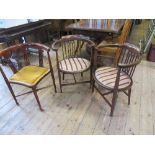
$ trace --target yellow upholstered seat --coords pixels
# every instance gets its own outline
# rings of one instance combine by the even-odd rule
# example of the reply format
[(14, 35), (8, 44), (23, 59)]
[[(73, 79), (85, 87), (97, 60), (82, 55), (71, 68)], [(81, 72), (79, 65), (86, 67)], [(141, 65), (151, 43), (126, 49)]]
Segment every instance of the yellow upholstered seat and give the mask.
[(10, 80), (9, 78), (10, 82), (14, 82), (21, 83), (32, 86), (33, 85), (34, 85), (44, 76), (49, 73), (49, 69), (47, 68), (40, 67), (36, 66), (25, 66), (11, 77), (10, 76)]

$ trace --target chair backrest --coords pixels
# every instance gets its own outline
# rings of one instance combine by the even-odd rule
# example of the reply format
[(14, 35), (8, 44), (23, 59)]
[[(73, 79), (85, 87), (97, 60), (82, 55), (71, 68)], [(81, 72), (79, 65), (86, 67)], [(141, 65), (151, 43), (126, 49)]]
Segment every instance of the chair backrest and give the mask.
[[(124, 44), (126, 42), (129, 35), (132, 24), (132, 20), (130, 19), (129, 19), (125, 20), (125, 21), (120, 37), (119, 35), (118, 44)], [(118, 48), (116, 51), (115, 61), (117, 61), (114, 63), (117, 63), (121, 52), (121, 49)]]
[[(32, 62), (31, 64), (30, 52), (28, 52), (32, 49), (36, 51), (34, 52), (38, 54), (34, 56), (37, 57), (38, 55), (38, 66), (43, 67), (44, 64), (43, 59), (43, 54), (45, 51), (47, 52), (49, 67), (51, 71), (52, 67), (52, 66), (49, 53), (50, 49), (50, 48), (42, 44), (36, 43), (27, 43), (23, 44), (19, 44), (8, 47), (0, 51), (0, 56), (11, 69), (13, 72), (14, 73), (15, 73), (23, 67), (34, 63)], [(2, 72), (2, 67), (1, 70)], [(36, 65), (35, 63), (34, 65)]]
[(55, 52), (56, 51), (57, 60), (69, 58), (74, 57), (86, 57), (87, 59), (88, 53), (86, 51), (92, 48), (88, 48), (93, 46), (95, 45), (94, 42), (93, 42), (86, 37), (82, 35), (66, 35), (68, 36), (64, 36), (59, 40), (57, 41), (52, 44), (52, 48)]
[[(117, 77), (116, 77), (116, 82), (120, 81), (118, 80), (117, 79), (121, 78), (120, 77), (120, 72), (122, 71), (126, 73), (131, 79), (133, 75), (136, 67), (136, 65), (140, 63), (142, 57), (140, 49), (134, 45), (127, 43), (123, 44), (113, 44), (103, 45), (102, 48), (107, 47), (113, 47), (117, 48), (121, 50), (121, 52), (117, 66), (118, 70)], [(96, 49), (94, 56), (94, 70), (93, 68), (94, 72), (98, 66), (97, 65), (101, 59), (100, 57), (103, 57), (103, 55), (99, 55)], [(116, 84), (115, 82), (115, 85), (118, 85), (118, 83)]]
[(124, 72), (132, 78), (133, 75), (136, 67), (138, 63), (139, 64), (140, 63), (142, 58), (142, 54), (140, 48), (139, 48), (136, 46), (132, 44), (126, 43), (123, 45), (119, 45), (122, 50), (121, 51), (121, 52), (117, 66), (121, 69), (120, 70)]

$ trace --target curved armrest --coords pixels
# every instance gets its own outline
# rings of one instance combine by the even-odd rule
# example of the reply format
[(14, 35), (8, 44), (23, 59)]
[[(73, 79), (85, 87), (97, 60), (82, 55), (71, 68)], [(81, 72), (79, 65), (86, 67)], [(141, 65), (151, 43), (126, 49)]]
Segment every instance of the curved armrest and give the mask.
[(17, 50), (18, 49), (23, 47), (23, 44), (15, 44), (17, 45), (13, 45), (4, 49), (0, 51), (0, 57), (4, 57), (3, 56), (5, 57), (10, 55), (10, 52), (13, 52)]
[(50, 51), (50, 48), (47, 46), (43, 44), (39, 43), (28, 43), (27, 45), (35, 48), (39, 48), (43, 49), (47, 51)]

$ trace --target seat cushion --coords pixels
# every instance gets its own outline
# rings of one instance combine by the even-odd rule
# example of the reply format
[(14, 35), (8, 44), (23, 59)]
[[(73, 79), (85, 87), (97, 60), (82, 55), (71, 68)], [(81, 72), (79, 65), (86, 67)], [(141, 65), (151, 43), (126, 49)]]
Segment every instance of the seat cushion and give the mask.
[(32, 86), (33, 85), (34, 85), (45, 75), (49, 73), (49, 69), (41, 67), (35, 66), (25, 66), (11, 77), (10, 76), (10, 80), (9, 78), (10, 82), (14, 82), (21, 83)]
[(67, 72), (74, 73), (82, 72), (86, 70), (90, 67), (90, 61), (86, 60), (88, 59), (80, 58), (67, 58), (69, 59), (65, 59), (59, 62), (60, 70), (63, 71)]
[[(115, 85), (116, 78), (118, 70), (117, 68), (109, 67), (102, 67), (98, 68), (95, 72), (95, 77), (98, 82), (103, 85), (111, 89), (113, 89)], [(131, 84), (131, 80), (129, 76), (124, 72), (121, 72), (120, 75), (119, 88), (117, 89), (123, 89), (127, 87)]]

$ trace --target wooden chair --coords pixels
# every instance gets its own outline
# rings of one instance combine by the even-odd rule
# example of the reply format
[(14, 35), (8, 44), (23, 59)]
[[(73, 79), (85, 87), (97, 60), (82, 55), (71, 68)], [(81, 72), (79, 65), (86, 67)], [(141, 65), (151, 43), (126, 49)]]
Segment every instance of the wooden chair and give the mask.
[[(119, 58), (119, 62), (117, 65), (117, 67), (113, 67), (103, 66), (98, 67), (99, 61), (100, 61), (100, 57), (103, 57), (103, 55), (99, 54), (96, 49), (94, 55), (94, 59), (93, 78), (92, 91), (94, 91), (94, 88), (99, 92), (111, 108), (111, 111), (110, 116), (112, 116), (116, 102), (117, 96), (118, 96), (118, 92), (123, 91), (128, 97), (128, 104), (130, 104), (131, 87), (132, 87), (133, 82), (132, 77), (135, 70), (137, 64), (139, 64), (141, 60), (141, 56), (140, 49), (137, 47), (131, 44), (126, 44), (115, 44), (103, 45), (102, 48), (109, 48), (113, 47), (115, 48), (119, 48), (121, 52), (121, 54)], [(109, 95), (107, 94), (113, 94), (111, 103), (105, 96), (105, 95)], [(107, 90), (107, 92), (100, 92), (103, 90)]]
[[(68, 35), (61, 38), (61, 39), (52, 44), (52, 48), (55, 52), (56, 50), (56, 56), (58, 72), (60, 88), (61, 93), (62, 91), (62, 86), (70, 85), (73, 84), (86, 83), (91, 81), (92, 77), (92, 68), (91, 70), (92, 63), (92, 48), (94, 45), (94, 43), (82, 35)], [(84, 80), (79, 82), (76, 80), (75, 75), (76, 74), (81, 73), (81, 76), (83, 76), (83, 73), (88, 70), (89, 68), (90, 70), (90, 80), (84, 81)], [(67, 74), (72, 74), (75, 82), (66, 83), (64, 82), (62, 83), (61, 77), (61, 73), (63, 76), (63, 81), (64, 79), (64, 75)], [(89, 56), (87, 52), (87, 51), (88, 47), (91, 52)]]
[[(33, 92), (38, 104), (41, 111), (43, 111), (43, 109), (41, 106), (37, 93), (37, 91), (42, 89), (44, 88), (37, 88), (37, 84), (45, 77), (49, 74), (51, 74), (53, 82), (55, 93), (56, 91), (56, 87), (55, 82), (52, 65), (51, 63), (50, 56), (49, 51), (50, 53), (50, 48), (42, 44), (36, 43), (32, 43), (28, 44), (19, 44), (12, 46), (9, 47), (0, 51), (0, 57), (2, 57), (11, 69), (13, 73), (13, 75), (9, 78), (7, 77), (5, 72), (4, 71), (2, 66), (0, 64), (0, 71), (12, 95), (17, 105), (19, 105), (18, 101), (17, 101), (16, 97), (27, 94)], [(11, 85), (12, 84), (22, 85), (32, 89), (33, 90), (22, 94), (16, 95), (15, 95)], [(29, 49), (32, 48), (38, 53), (39, 60), (39, 64), (38, 66), (32, 65), (30, 64)], [(48, 60), (49, 68), (43, 67), (43, 56), (44, 52), (46, 52), (48, 57)], [(20, 60), (21, 64), (19, 65), (15, 59), (15, 53), (19, 53), (17, 54), (20, 55)]]
[(121, 53), (120, 49), (119, 49), (112, 47), (106, 47), (106, 48), (101, 45), (110, 44), (115, 44), (113, 43), (123, 44), (127, 41), (128, 35), (129, 35), (132, 24), (132, 20), (130, 19), (127, 20), (126, 19), (121, 33), (118, 37), (116, 37), (113, 39), (103, 40), (97, 47), (98, 52), (103, 53), (101, 54), (105, 55), (105, 58), (109, 58), (114, 60), (114, 64), (116, 65), (120, 54)]

